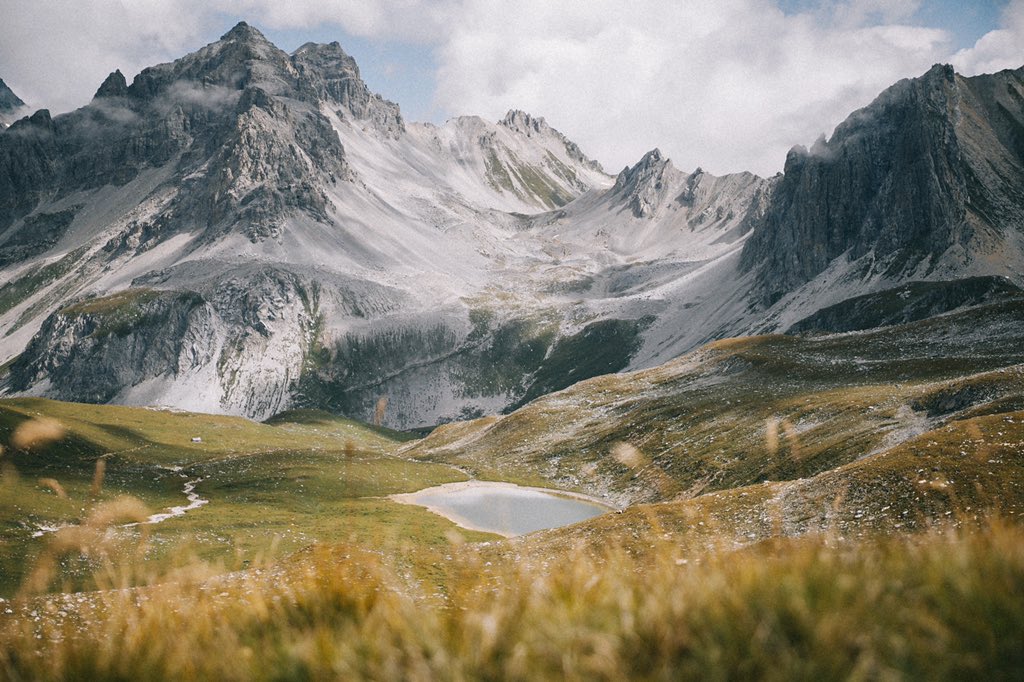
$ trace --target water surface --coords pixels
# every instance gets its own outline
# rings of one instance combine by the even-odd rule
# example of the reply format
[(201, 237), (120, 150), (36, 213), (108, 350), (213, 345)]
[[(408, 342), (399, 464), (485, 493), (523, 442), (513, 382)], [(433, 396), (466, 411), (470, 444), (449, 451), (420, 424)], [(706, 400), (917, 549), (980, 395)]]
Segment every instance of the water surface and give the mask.
[(466, 528), (495, 533), (511, 537), (545, 529), (560, 527), (588, 519), (607, 512), (611, 509), (595, 501), (567, 494), (557, 494), (542, 489), (521, 487), (506, 483), (471, 481), (439, 486), (408, 494), (394, 496), (398, 501), (424, 506)]

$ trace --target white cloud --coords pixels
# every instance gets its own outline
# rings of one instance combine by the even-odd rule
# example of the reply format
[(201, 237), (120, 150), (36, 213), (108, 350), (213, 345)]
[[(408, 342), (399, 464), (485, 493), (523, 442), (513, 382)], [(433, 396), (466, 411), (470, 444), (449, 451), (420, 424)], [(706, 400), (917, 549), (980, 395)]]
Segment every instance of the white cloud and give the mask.
[(922, 4), (920, 0), (847, 0), (832, 4), (829, 8), (833, 15), (835, 24), (840, 26), (855, 27), (877, 22), (888, 24), (902, 22), (910, 19)]
[(457, 15), (461, 0), (377, 0), (373, 1), (329, 0), (214, 0), (214, 4), (235, 15), (250, 17), (252, 22), (275, 28), (306, 28), (328, 23), (342, 27), (350, 34), (367, 37), (375, 37), (422, 42), (434, 42), (453, 16)]
[[(525, 0), (519, 3), (481, 2), (466, 8), (440, 51), (439, 98), (449, 109), (499, 116), (508, 108), (523, 108), (544, 116), (614, 170), (636, 161), (645, 150), (658, 146), (684, 170), (700, 165), (714, 173), (747, 169), (767, 174), (780, 170), (788, 148), (830, 130), (854, 109), (869, 102), (879, 91), (901, 77), (919, 75), (946, 54), (949, 35), (939, 30), (899, 25), (859, 25), (874, 3), (845, 3), (843, 24), (823, 24), (816, 14), (789, 16), (765, 0), (733, 0), (704, 4), (636, 0), (632, 2), (551, 3), (544, 0)], [(895, 17), (913, 9), (911, 2)]]
[(959, 51), (952, 57), (951, 62), (959, 72), (968, 75), (983, 73), (990, 73), (1009, 68), (1018, 68), (1024, 65), (1024, 0), (1012, 0), (1003, 11), (1000, 28), (984, 35), (973, 47)]
[(86, 103), (108, 73), (119, 68), (129, 77), (146, 66), (180, 56), (180, 50), (203, 32), (203, 19), (208, 15), (207, 3), (200, 0), (182, 0), (172, 3), (155, 0), (134, 0), (128, 3), (109, 0), (77, 0), (73, 4), (55, 0), (12, 0), (5, 4), (0, 30), (0, 74), (29, 105), (64, 111)]

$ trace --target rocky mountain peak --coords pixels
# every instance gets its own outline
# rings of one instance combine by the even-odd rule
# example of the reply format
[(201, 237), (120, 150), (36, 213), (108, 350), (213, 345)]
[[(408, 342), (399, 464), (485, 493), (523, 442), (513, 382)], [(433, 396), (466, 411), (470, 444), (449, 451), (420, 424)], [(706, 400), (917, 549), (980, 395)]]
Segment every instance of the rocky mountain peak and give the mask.
[(1018, 170), (1024, 165), (1024, 105), (1024, 69), (962, 79), (947, 65), (936, 65), (919, 78), (902, 80), (881, 93), (870, 105), (850, 115), (827, 140), (822, 136), (810, 149), (795, 147), (787, 156), (785, 172), (770, 208), (744, 247), (743, 267), (759, 267), (763, 302), (769, 304), (818, 275), (843, 254), (851, 261), (866, 258), (891, 276), (913, 271), (923, 262), (934, 268), (946, 258), (953, 268), (976, 249), (989, 249), (985, 242), (1011, 226), (1024, 223), (1019, 197), (1024, 195), (1024, 183)]
[(0, 130), (3, 130), (25, 113), (25, 104), (0, 78)]
[(922, 77), (923, 81), (936, 80), (943, 80), (951, 83), (955, 80), (956, 74), (953, 66), (949, 64), (944, 64), (936, 63)]
[(671, 188), (678, 183), (680, 173), (668, 158), (664, 157), (660, 149), (655, 148), (644, 155), (639, 162), (632, 167), (626, 167), (617, 176), (612, 192), (620, 197), (629, 206), (636, 217), (643, 218), (651, 215), (658, 206), (662, 204)]
[(504, 117), (498, 124), (511, 131), (529, 138), (537, 136), (548, 136), (553, 137), (560, 141), (571, 159), (595, 171), (603, 173), (603, 169), (598, 162), (587, 157), (577, 145), (563, 134), (549, 125), (543, 117), (537, 117), (520, 110), (509, 110)]
[(116, 70), (108, 75), (94, 95), (94, 99), (113, 97), (122, 97), (128, 95), (128, 86), (125, 78), (120, 70)]
[[(213, 43), (176, 60), (144, 69), (129, 86), (120, 70), (109, 75), (97, 91), (92, 104), (51, 120), (38, 113), (24, 125), (25, 134), (0, 146), (0, 166), (9, 161), (17, 171), (0, 177), (0, 231), (28, 212), (56, 188), (88, 189), (105, 185), (121, 186), (150, 169), (163, 167), (177, 179), (172, 200), (148, 229), (153, 240), (178, 231), (201, 232), (212, 240), (225, 233), (241, 231), (254, 241), (277, 235), (288, 214), (300, 213), (320, 222), (327, 221), (325, 187), (349, 178), (343, 149), (311, 81), (300, 74), (289, 55), (271, 44), (255, 29), (242, 22)], [(23, 184), (34, 188), (31, 192), (19, 189)]]
[(0, 81), (0, 113), (12, 112), (26, 105), (6, 84), (1, 78)]
[(529, 137), (536, 134), (542, 134), (551, 133), (552, 130), (543, 117), (535, 117), (521, 110), (509, 110), (499, 124), (514, 131)]
[(244, 21), (241, 21), (219, 38), (221, 42), (234, 41), (244, 41), (269, 42), (261, 32)]
[(358, 66), (353, 58), (344, 51), (338, 41), (327, 44), (305, 43), (291, 55), (291, 63), (305, 85), (311, 88), (319, 101), (336, 103), (345, 109), (337, 112), (342, 118), (350, 117), (357, 120), (370, 123), (377, 130), (386, 136), (396, 138), (406, 131), (398, 105), (372, 92), (361, 78)]
[(359, 68), (355, 60), (345, 52), (339, 42), (333, 41), (327, 44), (308, 42), (299, 47), (292, 55), (293, 61), (307, 68), (315, 67), (328, 73), (331, 78), (348, 78), (361, 79)]
[(242, 90), (251, 85), (258, 85), (272, 94), (294, 94), (297, 83), (288, 55), (268, 41), (258, 30), (242, 22), (226, 33), (219, 40), (175, 61), (147, 68), (138, 74), (128, 89), (129, 95), (137, 99), (148, 100), (176, 93), (185, 83), (190, 90), (217, 88), (231, 90)]
[(53, 129), (53, 121), (49, 109), (40, 109), (35, 112), (21, 121), (19, 121), (19, 124), (24, 123), (24, 125), (49, 130)]

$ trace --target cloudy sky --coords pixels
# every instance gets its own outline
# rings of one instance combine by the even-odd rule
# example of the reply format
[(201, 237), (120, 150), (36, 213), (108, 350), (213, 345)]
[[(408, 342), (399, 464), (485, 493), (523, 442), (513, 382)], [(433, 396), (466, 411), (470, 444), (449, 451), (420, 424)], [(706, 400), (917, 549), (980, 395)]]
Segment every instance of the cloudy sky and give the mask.
[(130, 79), (144, 66), (173, 59), (216, 39), (241, 18), (259, 28), (276, 44), (290, 52), (304, 42), (337, 40), (356, 57), (371, 88), (400, 103), (407, 119), (440, 122), (455, 114), (478, 114), (495, 120), (514, 107), (545, 117), (614, 173), (657, 145), (683, 170), (778, 172), (791, 145), (812, 142), (897, 79), (919, 75), (936, 62), (950, 62), (966, 75), (1024, 66), (1024, 0), (961, 1), (951, 0), (491, 0), (39, 0), (4, 0), (0, 34), (0, 76), (31, 106), (61, 112), (86, 104), (107, 73), (119, 67)]

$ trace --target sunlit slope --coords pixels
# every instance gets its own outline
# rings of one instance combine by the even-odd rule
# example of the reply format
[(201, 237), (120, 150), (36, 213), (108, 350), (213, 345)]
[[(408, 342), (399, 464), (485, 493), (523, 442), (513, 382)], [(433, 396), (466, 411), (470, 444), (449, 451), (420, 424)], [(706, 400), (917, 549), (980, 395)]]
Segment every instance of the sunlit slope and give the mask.
[(181, 464), (242, 452), (263, 451), (298, 447), (341, 448), (350, 440), (359, 449), (379, 453), (390, 452), (405, 435), (314, 411), (293, 411), (280, 414), (264, 424), (232, 416), (200, 414), (181, 411), (72, 403), (40, 399), (23, 398), (0, 401), (0, 437), (7, 435), (23, 420), (42, 417), (56, 419), (69, 434), (59, 447), (61, 454), (76, 451), (87, 460), (91, 454), (116, 454), (127, 459), (170, 465)]
[(445, 426), (403, 450), (404, 455), (460, 465), (472, 473), (551, 481), (567, 487), (603, 493), (629, 503), (684, 499), (767, 481), (787, 481), (814, 476), (885, 451), (966, 416), (1007, 413), (1024, 408), (1024, 306), (1020, 300), (983, 306), (911, 324), (860, 333), (815, 337), (766, 336), (716, 342), (654, 370), (595, 378), (535, 401), (508, 415)]
[[(0, 594), (16, 590), (27, 568), (51, 538), (52, 530), (66, 524), (85, 524), (94, 510), (127, 495), (139, 499), (151, 514), (188, 504), (186, 483), (207, 503), (143, 529), (150, 535), (143, 558), (156, 570), (184, 548), (231, 568), (244, 566), (254, 558), (290, 552), (318, 541), (353, 541), (381, 548), (409, 541), (417, 548), (441, 543), (452, 524), (421, 509), (389, 502), (385, 496), (466, 478), (449, 466), (406, 461), (391, 454), (409, 436), (312, 411), (286, 412), (263, 425), (240, 418), (121, 407), (85, 405), (34, 399), (0, 401), (0, 441), (5, 445), (0, 482), (0, 563), (3, 569)], [(58, 424), (59, 436), (35, 445), (15, 447), (18, 426), (29, 422)], [(90, 575), (97, 565), (87, 557), (73, 560), (64, 577), (70, 580)], [(119, 531), (127, 537), (140, 531), (134, 528)]]
[(664, 542), (675, 548), (681, 558), (692, 559), (714, 551), (726, 551), (783, 536), (822, 535), (835, 541), (868, 539), (878, 533), (891, 534), (918, 532), (934, 527), (974, 529), (997, 517), (1014, 523), (1024, 519), (1024, 410), (959, 420), (884, 451), (806, 478), (782, 482), (768, 482), (709, 493), (690, 499), (639, 505), (572, 526), (536, 534), (490, 551), (498, 557), (517, 560), (526, 557), (552, 559), (585, 548), (596, 557), (614, 545), (642, 557)]

